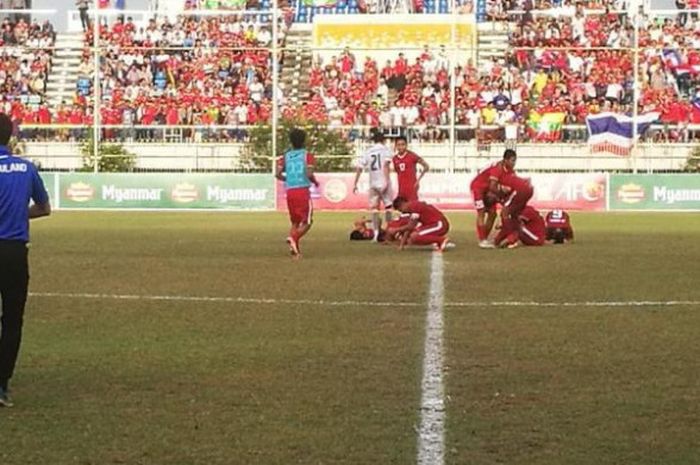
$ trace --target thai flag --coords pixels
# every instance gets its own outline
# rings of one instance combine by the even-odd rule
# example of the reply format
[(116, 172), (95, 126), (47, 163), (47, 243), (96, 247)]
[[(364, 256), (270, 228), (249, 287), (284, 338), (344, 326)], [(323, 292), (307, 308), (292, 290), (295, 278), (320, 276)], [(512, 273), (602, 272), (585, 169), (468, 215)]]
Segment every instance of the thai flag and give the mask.
[(691, 116), (691, 122), (694, 124), (700, 124), (700, 96), (698, 96), (692, 101)]
[(669, 67), (673, 69), (677, 67), (681, 64), (682, 60), (680, 55), (677, 50), (668, 49), (664, 49), (662, 52), (663, 58), (665, 62)]
[[(591, 148), (592, 152), (607, 152), (623, 156), (628, 156), (631, 152), (632, 147), (634, 143), (633, 138), (633, 118), (627, 115), (608, 112), (593, 115), (589, 115), (586, 119), (589, 135), (588, 142)], [(658, 111), (637, 116), (637, 134), (642, 135), (659, 117)]]

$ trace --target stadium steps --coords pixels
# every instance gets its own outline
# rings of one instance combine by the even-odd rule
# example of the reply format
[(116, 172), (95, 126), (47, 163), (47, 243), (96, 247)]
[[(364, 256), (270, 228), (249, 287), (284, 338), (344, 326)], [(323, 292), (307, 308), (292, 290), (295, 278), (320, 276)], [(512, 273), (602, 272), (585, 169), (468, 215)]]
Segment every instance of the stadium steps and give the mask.
[(477, 65), (480, 66), (495, 59), (505, 58), (506, 53), (509, 48), (509, 34), (514, 26), (508, 23), (500, 22), (490, 22), (488, 23), (480, 23), (478, 27)]
[(282, 63), (280, 80), (284, 85), (285, 92), (287, 100), (294, 106), (295, 106), (309, 98), (309, 75), (312, 64), (312, 30), (307, 25), (301, 24), (294, 24), (287, 33), (285, 40), (285, 45), (286, 49)]
[(56, 40), (56, 49), (53, 56), (51, 73), (49, 74), (46, 86), (47, 90), (46, 95), (47, 101), (50, 106), (57, 106), (62, 103), (71, 103), (75, 95), (76, 87), (78, 79), (78, 70), (85, 45), (83, 33), (65, 33), (63, 34), (58, 34)]

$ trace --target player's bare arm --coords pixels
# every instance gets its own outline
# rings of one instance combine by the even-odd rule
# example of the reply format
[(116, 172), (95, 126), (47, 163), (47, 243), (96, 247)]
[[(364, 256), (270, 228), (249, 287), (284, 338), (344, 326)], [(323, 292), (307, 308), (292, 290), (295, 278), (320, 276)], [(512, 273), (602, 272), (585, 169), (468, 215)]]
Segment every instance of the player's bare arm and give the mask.
[(421, 157), (417, 157), (417, 164), (419, 164), (422, 168), (421, 172), (418, 175), (416, 182), (416, 188), (418, 188), (421, 180), (424, 176), (430, 169), (430, 167), (428, 163)]
[(356, 169), (356, 173), (353, 186), (353, 193), (356, 194), (358, 193), (358, 183), (363, 170), (363, 168), (359, 166)]
[(382, 169), (384, 178), (384, 189), (382, 190), (382, 194), (386, 193), (390, 188), (391, 186), (390, 173), (390, 169), (391, 161), (387, 160), (384, 164)]
[(282, 163), (278, 163), (276, 167), (275, 175), (276, 179), (277, 179), (284, 182), (286, 181), (286, 176), (282, 173), (284, 173), (284, 164)]
[(319, 187), (319, 183), (315, 176), (315, 165), (310, 163), (307, 167), (307, 176), (308, 178), (314, 186)]
[(41, 204), (34, 204), (30, 206), (29, 211), (29, 219), (33, 219), (48, 216), (51, 214), (51, 207), (49, 202)]

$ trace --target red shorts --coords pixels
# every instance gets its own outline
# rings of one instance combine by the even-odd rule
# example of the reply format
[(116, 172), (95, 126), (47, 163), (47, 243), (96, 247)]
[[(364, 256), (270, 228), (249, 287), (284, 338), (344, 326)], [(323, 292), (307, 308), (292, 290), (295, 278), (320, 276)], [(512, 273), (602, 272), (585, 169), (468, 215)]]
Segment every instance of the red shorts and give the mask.
[(528, 228), (528, 225), (522, 225), (520, 229), (519, 238), (522, 243), (527, 246), (540, 246), (545, 243), (546, 235), (545, 231), (541, 231), (533, 229)]
[(474, 207), (477, 212), (493, 212), (497, 208), (495, 202), (491, 207), (487, 208), (485, 207), (483, 199), (485, 192), (482, 190), (471, 190), (472, 195)]
[(289, 189), (286, 194), (290, 219), (292, 224), (311, 224), (312, 222), (313, 207), (310, 196), (310, 192), (308, 188)]
[(448, 233), (449, 229), (449, 223), (444, 221), (440, 221), (436, 223), (418, 226), (415, 231), (419, 236), (434, 235), (440, 236), (444, 236)]
[(509, 213), (511, 218), (517, 218), (532, 197), (534, 192), (532, 186), (529, 186), (529, 188), (521, 191), (512, 191), (508, 196), (503, 205), (509, 208)]

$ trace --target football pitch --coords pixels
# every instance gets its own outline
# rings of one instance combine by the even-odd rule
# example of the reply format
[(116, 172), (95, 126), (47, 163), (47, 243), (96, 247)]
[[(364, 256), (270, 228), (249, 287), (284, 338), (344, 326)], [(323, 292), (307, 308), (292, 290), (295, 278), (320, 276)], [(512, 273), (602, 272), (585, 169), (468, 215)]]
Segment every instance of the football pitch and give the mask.
[[(445, 464), (696, 464), (700, 455), (700, 382), (698, 377), (700, 308), (700, 214), (571, 214), (577, 241), (571, 245), (486, 251), (476, 248), (473, 214), (448, 213), (457, 247), (440, 255), (424, 248), (399, 252), (393, 247), (347, 240), (355, 214), (321, 213), (303, 244), (304, 260), (291, 261), (286, 246), (287, 217), (280, 213), (203, 213), (59, 212), (32, 225), (31, 280), (23, 346), (12, 388), (15, 408), (0, 410), (1, 464), (184, 464), (416, 464), (423, 448), (443, 452)], [(429, 441), (418, 441), (425, 423), (438, 434)], [(424, 365), (432, 370), (440, 385), (424, 379)]]

